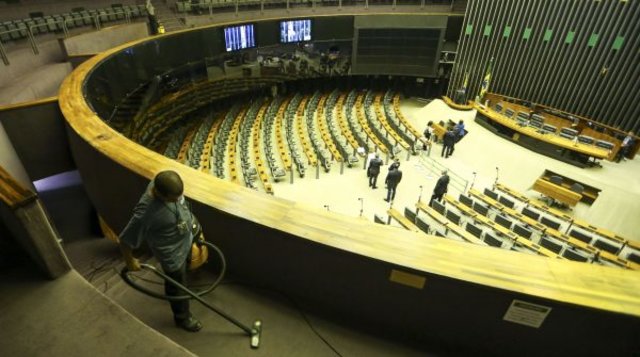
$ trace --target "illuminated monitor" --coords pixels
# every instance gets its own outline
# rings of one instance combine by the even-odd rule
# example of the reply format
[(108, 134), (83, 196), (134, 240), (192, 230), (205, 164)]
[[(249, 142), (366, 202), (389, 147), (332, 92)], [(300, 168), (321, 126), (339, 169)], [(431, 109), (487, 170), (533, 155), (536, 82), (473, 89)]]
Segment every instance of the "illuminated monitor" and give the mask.
[(224, 28), (225, 47), (227, 52), (251, 48), (256, 46), (255, 39), (254, 24), (246, 24), (248, 25), (243, 25), (228, 27)]
[(301, 20), (296, 20), (280, 21), (280, 43), (291, 43), (309, 41), (311, 40), (311, 31), (312, 25), (310, 19), (305, 19)]

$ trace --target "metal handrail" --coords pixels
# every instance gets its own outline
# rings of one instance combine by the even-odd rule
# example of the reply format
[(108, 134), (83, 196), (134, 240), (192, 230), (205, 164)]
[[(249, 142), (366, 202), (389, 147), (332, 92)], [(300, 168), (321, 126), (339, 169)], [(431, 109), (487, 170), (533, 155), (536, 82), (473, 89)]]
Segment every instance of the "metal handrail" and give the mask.
[(469, 180), (464, 179), (463, 177), (430, 157), (424, 151), (420, 156), (420, 161), (423, 167), (438, 177), (442, 171), (447, 170), (448, 174), (450, 178), (450, 185), (459, 192), (462, 193), (466, 192), (469, 185)]
[[(5, 35), (9, 36), (9, 41), (19, 40), (24, 38), (21, 33), (26, 30), (26, 36), (35, 55), (39, 55), (39, 50), (34, 29), (47, 28), (47, 33), (62, 30), (65, 38), (70, 37), (69, 28), (74, 27), (78, 27), (93, 26), (96, 30), (100, 30), (105, 22), (116, 22), (123, 21), (126, 23), (132, 23), (132, 11), (128, 9), (121, 9), (109, 14), (105, 13), (97, 13), (93, 15), (82, 16), (70, 18), (64, 18), (48, 22), (33, 24), (24, 23), (25, 27), (0, 31), (0, 36)], [(0, 57), (5, 65), (11, 65), (2, 41), (0, 40)], [(101, 16), (116, 15), (116, 20), (101, 21)], [(85, 19), (90, 19), (92, 23), (91, 26), (85, 23)], [(53, 31), (48, 30), (52, 24), (57, 29)], [(76, 21), (82, 21), (82, 25), (74, 26)], [(118, 15), (123, 15), (125, 19), (117, 19)], [(19, 36), (12, 36), (17, 33)], [(69, 26), (69, 24), (74, 24), (73, 26)]]
[[(221, 1), (211, 1), (207, 2), (203, 1), (194, 2), (187, 0), (185, 1), (175, 1), (175, 10), (177, 14), (194, 12), (198, 9), (201, 10), (208, 9), (209, 15), (213, 15), (213, 9), (222, 8), (235, 8), (235, 12), (239, 13), (239, 7), (243, 5), (260, 5), (260, 12), (264, 12), (265, 2), (269, 5), (280, 4), (289, 12), (292, 5), (301, 4), (311, 4), (312, 9), (319, 7), (335, 7), (342, 9), (344, 0), (326, 1), (316, 0), (298, 1), (284, 0), (275, 2), (273, 1), (266, 2), (265, 0), (251, 1), (244, 1), (236, 0), (231, 2)], [(399, 6), (405, 6), (401, 1), (395, 0), (387, 0), (381, 4), (377, 3), (372, 5), (390, 6), (394, 9)], [(358, 0), (349, 2), (354, 6), (361, 4), (365, 8), (369, 8), (369, 0)], [(422, 10), (425, 6), (426, 0), (412, 0), (408, 5), (412, 6), (419, 5)], [(450, 0), (450, 8), (454, 8), (455, 0)], [(182, 11), (177, 10), (181, 7)]]

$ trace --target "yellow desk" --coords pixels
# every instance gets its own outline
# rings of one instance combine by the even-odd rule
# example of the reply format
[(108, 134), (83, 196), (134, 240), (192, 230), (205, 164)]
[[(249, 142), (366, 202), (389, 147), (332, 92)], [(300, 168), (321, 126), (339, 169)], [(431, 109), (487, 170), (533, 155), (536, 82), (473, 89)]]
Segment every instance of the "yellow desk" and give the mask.
[(501, 183), (496, 183), (496, 189), (505, 193), (506, 193), (520, 201), (524, 203), (528, 203), (529, 202), (529, 198), (523, 194)]
[(421, 231), (415, 224), (405, 217), (398, 211), (392, 208), (391, 208), (387, 210), (387, 214), (389, 215), (390, 219), (392, 218), (396, 220), (401, 226), (408, 230), (416, 232), (421, 232)]
[(558, 185), (552, 183), (552, 182), (540, 178), (535, 181), (533, 186), (533, 190), (539, 192), (560, 202), (572, 207), (576, 205), (581, 199), (582, 195)]
[[(525, 135), (544, 142), (551, 144), (560, 148), (569, 150), (581, 154), (598, 159), (609, 159), (611, 154), (608, 150), (591, 145), (580, 143), (551, 134), (540, 134), (536, 128), (518, 125), (516, 121), (507, 117), (484, 106), (476, 103), (474, 107), (477, 111), (490, 120), (495, 122), (516, 132), (516, 135)], [(515, 134), (513, 140), (517, 141)]]
[(485, 242), (471, 234), (459, 226), (450, 221), (432, 208), (420, 201), (416, 203), (416, 207), (421, 210), (428, 214), (437, 221), (445, 226), (447, 229), (452, 231), (466, 241), (474, 244), (488, 246)]
[(452, 99), (447, 96), (442, 96), (443, 101), (450, 107), (454, 109), (461, 110), (466, 110), (464, 111), (472, 110), (474, 106), (474, 102), (470, 100), (468, 101), (466, 105), (463, 105), (455, 103)]
[(529, 205), (534, 207), (539, 210), (547, 213), (555, 217), (567, 222), (572, 222), (573, 218), (571, 215), (550, 207), (545, 204), (544, 203), (534, 199), (530, 199), (528, 202)]

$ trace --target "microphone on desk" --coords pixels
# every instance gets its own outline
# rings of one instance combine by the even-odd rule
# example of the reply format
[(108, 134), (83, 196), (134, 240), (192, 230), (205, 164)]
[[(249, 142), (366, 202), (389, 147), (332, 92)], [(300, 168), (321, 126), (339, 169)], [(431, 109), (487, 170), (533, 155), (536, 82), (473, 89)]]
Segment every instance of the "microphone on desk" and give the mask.
[(361, 208), (359, 214), (360, 217), (362, 217), (363, 211), (363, 199), (364, 198), (360, 197), (358, 199), (361, 203)]
[(494, 190), (496, 186), (499, 178), (499, 167), (496, 167), (496, 178), (494, 184)]
[(324, 209), (325, 208), (328, 210), (326, 211), (330, 211), (329, 206), (330, 205), (324, 205)]
[(421, 197), (423, 192), (423, 186), (421, 185), (419, 186), (420, 190), (420, 194), (418, 200), (419, 203), (421, 201)]

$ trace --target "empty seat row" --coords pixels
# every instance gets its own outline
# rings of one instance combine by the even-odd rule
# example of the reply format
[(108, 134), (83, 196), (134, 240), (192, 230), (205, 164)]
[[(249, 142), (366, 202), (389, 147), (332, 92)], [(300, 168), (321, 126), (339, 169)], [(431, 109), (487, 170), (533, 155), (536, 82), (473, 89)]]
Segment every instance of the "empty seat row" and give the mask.
[[(505, 244), (505, 240), (499, 237), (498, 233), (490, 229), (483, 229), (473, 222), (471, 218), (467, 217), (468, 219), (463, 221), (461, 217), (463, 213), (452, 209), (447, 209), (444, 205), (437, 201), (432, 201), (432, 208), (437, 212), (447, 218), (447, 220), (459, 226), (463, 227), (465, 231), (477, 238), (483, 240), (487, 245), (500, 248), (502, 247), (511, 248), (513, 244)], [(484, 207), (480, 205), (476, 205), (472, 203), (471, 206)], [(468, 205), (469, 201), (464, 205)]]
[(132, 18), (137, 18), (146, 14), (146, 7), (142, 4), (138, 5), (131, 5), (115, 6), (97, 9), (85, 10), (78, 9), (73, 12), (35, 17), (24, 19), (19, 19), (0, 23), (0, 41), (5, 42), (27, 38), (29, 34), (34, 35), (47, 33), (60, 32), (76, 27), (89, 26), (93, 25), (98, 28), (99, 23), (104, 23)]
[[(580, 223), (576, 221), (570, 216), (564, 216), (555, 214), (551, 211), (545, 211), (533, 201), (527, 201), (526, 206), (521, 209), (522, 215), (539, 222), (546, 226), (555, 230), (556, 232), (546, 230), (548, 233), (552, 233), (559, 236), (565, 240), (569, 238), (578, 240), (588, 245), (587, 249), (593, 252), (602, 251), (636, 263), (632, 259), (640, 255), (640, 249), (634, 244), (630, 244), (626, 241), (622, 239), (613, 239), (604, 233), (600, 234), (598, 229), (585, 223)], [(501, 193), (507, 194), (511, 193), (521, 197), (523, 196), (501, 184), (497, 184)], [(564, 180), (561, 176), (551, 175), (548, 180), (555, 184), (562, 185)], [(578, 183), (574, 183), (569, 189), (580, 193), (584, 191), (584, 186)], [(486, 192), (491, 190), (485, 190), (485, 194), (497, 195), (496, 193)], [(570, 244), (575, 245), (576, 241)], [(562, 232), (566, 232), (565, 236)], [(605, 258), (613, 258), (610, 256)]]
[[(532, 227), (526, 222), (522, 222), (518, 218), (502, 213), (497, 213), (493, 219), (497, 226), (491, 226), (492, 230), (496, 233), (494, 236), (500, 236), (501, 231), (498, 227), (511, 231), (519, 237), (529, 240), (555, 254), (575, 260), (586, 261), (594, 258), (593, 254), (589, 254), (571, 245), (564, 239), (559, 239), (542, 231), (537, 231), (538, 227)], [(486, 217), (488, 216), (477, 208), (483, 206), (479, 206), (477, 201), (466, 195), (460, 194), (459, 199), (459, 203), (464, 206), (471, 208), (475, 211)], [(535, 220), (542, 217), (541, 213), (526, 207), (523, 210), (523, 215)], [(479, 237), (481, 229), (474, 225), (467, 223), (464, 228), (472, 234)], [(473, 220), (478, 221), (483, 224), (487, 224), (485, 219), (480, 219), (479, 215), (475, 215)], [(434, 208), (441, 210), (444, 208), (434, 204)], [(486, 239), (485, 239), (486, 244), (493, 244)], [(523, 250), (523, 248), (516, 248), (516, 250)], [(448, 197), (447, 201), (452, 202)], [(523, 241), (518, 242), (523, 243)]]

